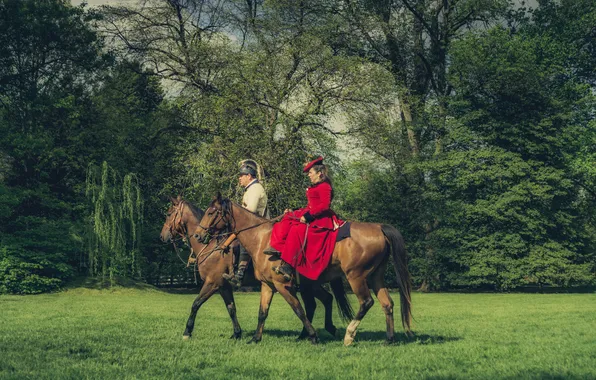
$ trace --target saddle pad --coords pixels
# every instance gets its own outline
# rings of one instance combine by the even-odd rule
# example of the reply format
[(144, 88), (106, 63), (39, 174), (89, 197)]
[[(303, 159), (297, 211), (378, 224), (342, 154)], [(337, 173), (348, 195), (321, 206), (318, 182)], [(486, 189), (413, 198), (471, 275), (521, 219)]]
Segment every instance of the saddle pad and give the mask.
[(336, 243), (347, 238), (351, 237), (350, 230), (351, 222), (345, 222), (339, 229), (336, 238)]

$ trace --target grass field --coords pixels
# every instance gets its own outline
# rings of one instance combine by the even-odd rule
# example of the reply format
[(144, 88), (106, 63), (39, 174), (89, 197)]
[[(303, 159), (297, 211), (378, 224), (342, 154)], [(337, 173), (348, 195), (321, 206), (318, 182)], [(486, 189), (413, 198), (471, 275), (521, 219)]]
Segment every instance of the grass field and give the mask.
[(294, 341), (302, 325), (279, 295), (274, 297), (262, 342), (258, 345), (245, 344), (256, 326), (259, 294), (243, 293), (236, 295), (240, 323), (244, 330), (244, 338), (240, 341), (228, 340), (233, 331), (223, 301), (217, 296), (208, 301), (199, 312), (193, 340), (181, 340), (188, 311), (195, 296), (136, 290), (103, 291), (76, 289), (56, 294), (32, 296), (0, 296), (0, 378), (146, 378), (177, 379), (188, 378), (211, 379), (253, 378), (258, 379), (366, 379), (535, 378), (548, 379), (563, 378), (596, 379), (596, 294), (413, 294), (416, 338), (407, 341), (400, 328), (396, 345), (383, 346), (385, 325), (384, 316), (377, 302), (361, 324), (354, 346), (345, 348), (338, 334), (345, 332), (345, 325), (334, 315), (339, 330), (336, 339), (323, 330), (322, 306), (314, 322), (321, 340), (319, 345)]

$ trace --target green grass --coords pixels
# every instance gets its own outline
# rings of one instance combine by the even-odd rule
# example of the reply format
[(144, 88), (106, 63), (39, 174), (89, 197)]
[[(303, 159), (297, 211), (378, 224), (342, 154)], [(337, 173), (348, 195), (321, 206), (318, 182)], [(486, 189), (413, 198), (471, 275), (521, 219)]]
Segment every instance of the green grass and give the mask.
[[(294, 342), (301, 325), (279, 294), (274, 297), (262, 342), (258, 345), (245, 344), (256, 326), (259, 295), (255, 293), (236, 294), (240, 322), (245, 332), (242, 341), (228, 340), (233, 331), (223, 302), (218, 295), (208, 301), (199, 312), (193, 340), (181, 340), (193, 295), (170, 294), (149, 290), (129, 290), (107, 291), (75, 289), (63, 293), (33, 296), (0, 296), (0, 378), (149, 378), (172, 379), (192, 378), (213, 379), (251, 378), (291, 379), (333, 379), (492, 378), (596, 378), (596, 294), (413, 294), (416, 339), (407, 340), (399, 328), (396, 345), (383, 346), (385, 325), (384, 316), (377, 301), (361, 324), (354, 347), (344, 347), (340, 338), (333, 338), (323, 330), (322, 309), (320, 304), (314, 324), (322, 341), (316, 347), (305, 341)], [(334, 314), (337, 325), (343, 334), (345, 327)]]

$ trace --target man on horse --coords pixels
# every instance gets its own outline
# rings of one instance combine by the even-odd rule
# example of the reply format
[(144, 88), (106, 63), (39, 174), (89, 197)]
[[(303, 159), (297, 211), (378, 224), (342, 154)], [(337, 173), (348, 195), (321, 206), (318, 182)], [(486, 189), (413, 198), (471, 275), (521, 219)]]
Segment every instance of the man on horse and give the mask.
[[(242, 207), (262, 217), (269, 218), (269, 214), (267, 206), (267, 195), (264, 188), (257, 178), (258, 168), (258, 164), (253, 160), (246, 160), (240, 161), (239, 175), (238, 179), (240, 184), (244, 189), (244, 193), (242, 201)], [(245, 274), (246, 269), (250, 260), (250, 256), (242, 245), (240, 247), (239, 262), (236, 274), (232, 273), (225, 273), (221, 276), (235, 286), (239, 287)]]

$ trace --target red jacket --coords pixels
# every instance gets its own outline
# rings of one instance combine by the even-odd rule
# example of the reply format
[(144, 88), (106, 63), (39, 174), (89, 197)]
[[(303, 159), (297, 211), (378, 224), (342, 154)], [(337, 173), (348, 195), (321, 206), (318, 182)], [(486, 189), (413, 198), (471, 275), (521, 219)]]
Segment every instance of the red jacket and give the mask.
[(330, 208), (333, 190), (329, 182), (322, 182), (312, 186), (306, 190), (307, 206), (294, 212), (294, 215), (298, 217), (303, 216), (310, 225), (311, 227), (315, 227), (334, 230), (341, 222), (335, 213)]
[[(332, 193), (332, 186), (327, 182), (322, 182), (307, 189), (306, 194), (308, 202), (307, 207), (285, 214), (282, 220), (273, 226), (270, 243), (272, 247), (282, 252), (281, 259), (293, 266), (303, 275), (310, 279), (316, 279), (327, 267), (333, 253), (337, 232), (334, 228), (342, 223), (330, 208)], [(302, 216), (310, 223), (309, 227), (298, 221)]]

